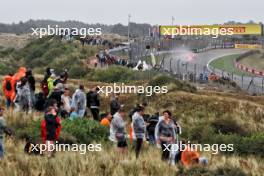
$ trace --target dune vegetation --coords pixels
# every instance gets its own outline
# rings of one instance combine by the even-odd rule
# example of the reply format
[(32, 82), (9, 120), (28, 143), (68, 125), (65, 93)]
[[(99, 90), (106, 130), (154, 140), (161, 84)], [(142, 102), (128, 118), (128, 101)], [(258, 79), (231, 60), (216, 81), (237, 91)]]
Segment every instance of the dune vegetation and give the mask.
[[(237, 98), (238, 94), (222, 93), (202, 91), (193, 91), (181, 89), (177, 89), (178, 82), (164, 82), (158, 83), (159, 78), (155, 77), (149, 82), (169, 86), (169, 93), (162, 95), (155, 95), (150, 98), (143, 100), (149, 102), (145, 113), (152, 114), (157, 111), (161, 112), (166, 109), (172, 110), (174, 116), (182, 126), (183, 134), (179, 137), (182, 139), (187, 139), (194, 143), (206, 143), (213, 144), (230, 143), (234, 144), (234, 151), (215, 154), (211, 152), (203, 152), (201, 153), (209, 159), (209, 166), (197, 166), (187, 169), (180, 165), (170, 166), (166, 163), (161, 161), (160, 156), (160, 150), (145, 143), (140, 159), (136, 161), (134, 152), (129, 144), (130, 148), (128, 154), (124, 156), (119, 156), (115, 146), (106, 140), (108, 131), (104, 129), (98, 130), (99, 125), (89, 120), (78, 129), (73, 129), (72, 124), (64, 120), (60, 141), (68, 143), (102, 143), (102, 152), (88, 152), (84, 155), (77, 152), (57, 152), (54, 158), (48, 158), (44, 156), (38, 156), (28, 155), (23, 152), (26, 137), (30, 137), (38, 141), (40, 134), (39, 121), (44, 115), (35, 111), (33, 114), (15, 113), (11, 111), (6, 112), (6, 117), (9, 125), (13, 128), (16, 133), (14, 137), (7, 137), (5, 142), (6, 148), (6, 157), (0, 164), (0, 175), (118, 175), (224, 175), (260, 175), (264, 172), (263, 161), (264, 154), (263, 152), (264, 136), (263, 131), (264, 127), (263, 117), (264, 113), (263, 108), (263, 101), (264, 97), (257, 97), (241, 96)], [(142, 96), (136, 95), (125, 94), (120, 97), (121, 104), (125, 104), (127, 110), (131, 109), (134, 104), (142, 100)], [(108, 111), (108, 107), (109, 97), (102, 96), (102, 111)], [(94, 84), (105, 84), (101, 82), (99, 83), (88, 82), (85, 86), (89, 87)], [(79, 126), (84, 123), (74, 122)], [(96, 131), (90, 130), (86, 130), (96, 128)], [(74, 79), (69, 82), (73, 83)]]
[[(145, 113), (152, 114), (168, 109), (172, 112), (173, 116), (180, 124), (183, 132), (179, 139), (188, 140), (192, 143), (207, 144), (234, 144), (234, 151), (216, 153), (201, 151), (202, 155), (207, 157), (209, 161), (208, 166), (194, 166), (186, 169), (180, 164), (173, 166), (160, 160), (161, 150), (145, 142), (140, 158), (136, 160), (134, 152), (130, 143), (128, 153), (122, 157), (117, 151), (116, 146), (107, 140), (109, 130), (89, 118), (92, 116), (88, 113), (88, 119), (74, 121), (62, 120), (62, 132), (58, 141), (69, 144), (75, 143), (84, 144), (98, 143), (102, 144), (102, 151), (87, 152), (83, 154), (76, 152), (57, 152), (53, 158), (48, 158), (47, 156), (31, 155), (24, 153), (24, 145), (28, 139), (40, 143), (40, 121), (43, 117), (43, 113), (35, 112), (30, 114), (14, 112), (10, 110), (5, 111), (5, 115), (8, 126), (14, 130), (14, 136), (5, 138), (5, 157), (0, 163), (0, 175), (13, 176), (35, 176), (73, 175), (84, 176), (89, 175), (112, 176), (134, 175), (151, 176), (192, 175), (197, 176), (204, 175), (209, 176), (213, 175), (218, 176), (241, 176), (245, 175), (262, 176), (264, 172), (264, 153), (263, 149), (264, 143), (264, 96), (251, 96), (244, 93), (232, 91), (200, 90), (188, 83), (177, 80), (165, 74), (161, 74), (154, 71), (136, 72), (123, 67), (115, 66), (104, 69), (91, 69), (86, 65), (87, 57), (94, 55), (98, 48), (88, 47), (82, 48), (79, 44), (63, 42), (55, 38), (46, 38), (42, 41), (35, 40), (24, 48), (16, 50), (12, 49), (0, 50), (0, 57), (5, 59), (0, 64), (0, 68), (8, 68), (4, 70), (0, 69), (0, 76), (20, 65), (31, 67), (36, 75), (37, 82), (43, 78), (44, 67), (50, 66), (59, 71), (63, 69), (61, 65), (69, 68), (70, 79), (68, 84), (72, 93), (79, 84), (83, 84), (87, 90), (97, 86), (110, 85), (114, 82), (138, 85), (168, 86), (168, 94), (156, 94), (149, 97), (141, 94), (120, 94), (120, 103), (125, 105), (124, 108), (126, 112), (130, 111), (136, 103), (148, 102)], [(101, 112), (109, 111), (110, 96), (101, 95)], [(4, 105), (4, 100), (1, 96), (1, 105)], [(125, 118), (129, 125), (129, 117)], [(39, 90), (39, 84), (36, 89)]]

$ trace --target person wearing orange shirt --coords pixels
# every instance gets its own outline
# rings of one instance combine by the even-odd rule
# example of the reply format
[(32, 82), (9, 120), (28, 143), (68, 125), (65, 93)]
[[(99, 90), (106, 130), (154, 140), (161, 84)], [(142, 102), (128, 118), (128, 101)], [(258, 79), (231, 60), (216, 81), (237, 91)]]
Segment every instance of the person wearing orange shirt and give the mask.
[(181, 145), (184, 144), (186, 145), (184, 145), (184, 149), (185, 150), (181, 151), (180, 156), (180, 160), (182, 164), (186, 167), (189, 167), (197, 164), (206, 165), (208, 164), (208, 159), (205, 157), (201, 157), (199, 151), (196, 150), (192, 148), (191, 147), (190, 145), (186, 143), (187, 142), (183, 140)]
[(8, 109), (11, 105), (13, 100), (12, 98), (13, 92), (15, 92), (14, 86), (12, 84), (12, 74), (10, 74), (5, 76), (4, 77), (2, 83), (2, 87), (4, 95), (6, 99), (6, 105)]
[(197, 164), (199, 163), (199, 159), (200, 155), (198, 152), (198, 151), (192, 149), (187, 145), (186, 149), (183, 152), (182, 150), (181, 157), (181, 161), (184, 166), (188, 166), (192, 165)]
[(110, 112), (107, 112), (103, 117), (100, 123), (102, 125), (108, 127), (110, 127), (110, 123), (111, 123), (112, 116)]

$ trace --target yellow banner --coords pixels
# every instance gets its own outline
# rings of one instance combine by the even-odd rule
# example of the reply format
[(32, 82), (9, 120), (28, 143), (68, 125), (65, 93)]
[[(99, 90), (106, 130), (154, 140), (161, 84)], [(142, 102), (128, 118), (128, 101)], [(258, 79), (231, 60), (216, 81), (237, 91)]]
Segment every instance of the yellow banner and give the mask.
[(246, 24), (242, 25), (205, 25), (177, 26), (160, 26), (160, 35), (175, 35), (173, 36), (180, 35), (212, 35), (216, 36), (223, 35), (262, 35), (262, 25), (258, 24)]
[(255, 44), (235, 44), (235, 48), (242, 49), (260, 49), (263, 47), (261, 45)]

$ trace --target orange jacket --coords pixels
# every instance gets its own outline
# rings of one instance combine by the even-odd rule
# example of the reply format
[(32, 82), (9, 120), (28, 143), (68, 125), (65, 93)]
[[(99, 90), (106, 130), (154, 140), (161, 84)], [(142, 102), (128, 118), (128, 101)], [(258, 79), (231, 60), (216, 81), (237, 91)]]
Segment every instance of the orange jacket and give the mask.
[[(15, 90), (13, 85), (12, 82), (12, 76), (8, 75), (4, 76), (2, 83), (2, 86), (3, 92), (6, 98), (8, 98), (12, 100), (12, 95)], [(11, 84), (11, 90), (6, 90), (6, 86), (7, 82), (10, 82)]]
[[(16, 84), (17, 82), (21, 80), (21, 78), (25, 77), (26, 75), (26, 68), (24, 67), (20, 67), (18, 71), (14, 76), (13, 74), (12, 81), (11, 83), (15, 90)], [(14, 91), (13, 90), (11, 97), (12, 102), (14, 100), (16, 96), (16, 92)]]
[(18, 81), (22, 78), (26, 76), (26, 68), (24, 67), (20, 67), (18, 71), (13, 77), (14, 81), (17, 82)]
[(196, 151), (191, 149), (188, 145), (187, 148), (183, 151), (182, 152), (181, 157), (181, 161), (184, 166), (189, 166), (194, 163), (195, 160), (199, 159), (200, 155), (199, 152)]

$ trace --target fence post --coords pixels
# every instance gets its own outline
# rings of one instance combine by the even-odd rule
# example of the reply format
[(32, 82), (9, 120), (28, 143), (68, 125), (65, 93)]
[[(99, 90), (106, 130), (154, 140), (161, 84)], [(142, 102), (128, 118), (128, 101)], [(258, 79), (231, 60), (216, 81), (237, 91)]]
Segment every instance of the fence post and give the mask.
[(241, 87), (243, 90), (243, 83), (244, 79), (244, 75), (243, 73), (241, 77), (242, 81), (241, 79), (241, 85), (242, 83)]
[(170, 72), (172, 72), (172, 58), (170, 58)]
[(193, 81), (196, 82), (197, 68), (197, 64), (194, 64), (194, 70)]
[(177, 60), (177, 74), (180, 74), (180, 60)]
[(203, 66), (203, 74), (205, 74), (206, 70), (206, 66)]
[(164, 69), (164, 64), (165, 56), (163, 56), (163, 58), (161, 62), (160, 67), (162, 69)]
[(262, 83), (261, 87), (262, 85), (261, 90), (262, 95), (263, 93), (264, 87), (263, 86), (264, 82), (264, 78), (262, 78)]

